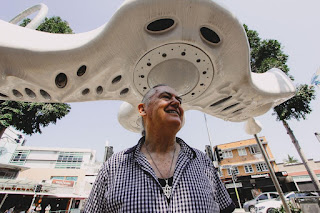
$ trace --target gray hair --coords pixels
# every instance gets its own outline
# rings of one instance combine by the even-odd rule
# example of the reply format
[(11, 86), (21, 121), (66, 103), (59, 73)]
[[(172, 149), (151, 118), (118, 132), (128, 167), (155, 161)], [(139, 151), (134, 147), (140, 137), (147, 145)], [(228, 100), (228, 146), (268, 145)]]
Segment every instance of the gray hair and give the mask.
[[(158, 87), (165, 86), (169, 86), (165, 84), (158, 84), (154, 86), (144, 95), (142, 101), (140, 102), (146, 105), (144, 106), (148, 106), (150, 102), (151, 97), (153, 97), (153, 96), (156, 92), (156, 88)], [(144, 124), (143, 117), (141, 117), (141, 135), (144, 136), (146, 135), (145, 128)]]

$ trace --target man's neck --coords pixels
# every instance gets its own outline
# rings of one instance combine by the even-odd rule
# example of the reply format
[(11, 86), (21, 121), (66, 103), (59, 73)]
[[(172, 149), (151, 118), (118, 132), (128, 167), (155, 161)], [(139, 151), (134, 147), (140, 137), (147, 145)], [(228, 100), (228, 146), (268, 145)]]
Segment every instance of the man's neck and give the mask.
[(156, 134), (154, 135), (150, 134), (146, 134), (145, 141), (145, 143), (144, 144), (151, 153), (156, 152), (160, 154), (161, 153), (165, 154), (166, 153), (171, 152), (175, 149), (176, 143), (176, 136), (175, 134), (167, 135), (162, 133), (160, 134)]

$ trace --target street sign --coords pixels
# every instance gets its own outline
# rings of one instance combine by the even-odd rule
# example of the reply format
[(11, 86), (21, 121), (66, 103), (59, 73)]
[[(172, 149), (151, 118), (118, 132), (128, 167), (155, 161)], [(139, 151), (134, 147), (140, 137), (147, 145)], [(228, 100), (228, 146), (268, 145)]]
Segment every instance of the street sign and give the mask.
[(242, 187), (242, 183), (240, 182), (236, 183), (232, 183), (224, 185), (227, 187), (225, 188), (235, 188), (235, 186), (238, 188)]

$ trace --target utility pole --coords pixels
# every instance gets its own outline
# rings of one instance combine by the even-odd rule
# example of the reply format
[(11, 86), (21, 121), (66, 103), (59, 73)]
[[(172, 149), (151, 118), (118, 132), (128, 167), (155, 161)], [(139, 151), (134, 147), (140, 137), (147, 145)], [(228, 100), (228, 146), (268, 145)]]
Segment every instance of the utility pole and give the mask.
[(236, 175), (236, 171), (235, 171), (234, 167), (230, 167), (232, 168), (229, 168), (231, 172), (231, 175), (235, 190), (236, 195), (237, 197), (238, 203), (240, 208), (242, 209), (242, 208), (239, 195), (238, 192), (236, 184), (237, 179)]
[(207, 132), (210, 144), (211, 150), (213, 150), (213, 148), (211, 140), (210, 133), (208, 127), (206, 115), (204, 112), (205, 123), (206, 123)]

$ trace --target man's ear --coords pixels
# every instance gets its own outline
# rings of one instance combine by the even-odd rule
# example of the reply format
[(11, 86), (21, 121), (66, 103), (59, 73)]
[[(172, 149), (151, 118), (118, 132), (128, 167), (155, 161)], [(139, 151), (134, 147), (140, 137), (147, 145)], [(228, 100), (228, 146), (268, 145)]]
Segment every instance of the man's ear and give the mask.
[(138, 110), (140, 115), (142, 116), (146, 115), (145, 109), (145, 105), (142, 103), (141, 102), (138, 106)]

